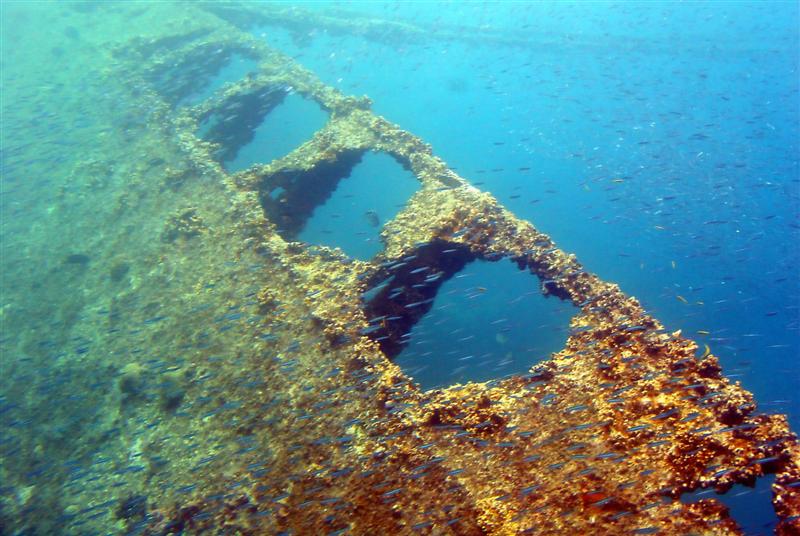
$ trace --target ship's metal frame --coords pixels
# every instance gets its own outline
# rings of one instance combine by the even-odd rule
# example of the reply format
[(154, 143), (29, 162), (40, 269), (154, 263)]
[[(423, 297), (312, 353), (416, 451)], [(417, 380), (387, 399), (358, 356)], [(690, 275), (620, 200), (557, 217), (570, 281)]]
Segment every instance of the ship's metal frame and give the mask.
[[(773, 501), (783, 535), (800, 533), (800, 450), (784, 416), (757, 413), (752, 395), (723, 376), (716, 356), (707, 352), (699, 358), (697, 343), (664, 327), (615, 284), (601, 280), (535, 228), (457, 174), (424, 141), (372, 112), (369, 98), (343, 95), (293, 60), (241, 29), (254, 21), (290, 27), (299, 24), (297, 12), (228, 4), (207, 7), (221, 17), (213, 26), (204, 21), (172, 35), (135, 40), (118, 49), (114, 76), (128, 77), (138, 99), (157, 112), (152, 126), (178, 138), (195, 175), (222, 181), (246, 209), (236, 232), (268, 265), (258, 297), (263, 319), (278, 340), (253, 340), (252, 352), (278, 356), (263, 363), (264, 389), (252, 394), (251, 407), (279, 392), (281, 402), (260, 409), (270, 449), (269, 472), (204, 475), (219, 483), (246, 482), (221, 495), (202, 487), (179, 496), (164, 492), (149, 520), (149, 532), (356, 534), (422, 533), (427, 534), (738, 534), (738, 527), (718, 501), (709, 498), (685, 505), (678, 497), (699, 487), (724, 490), (774, 472)], [(566, 347), (521, 375), (423, 392), (392, 360), (403, 347), (409, 330), (429, 309), (441, 284), (475, 259), (512, 263), (531, 274), (531, 287), (577, 306)], [(383, 250), (369, 262), (351, 260), (339, 252), (294, 241), (309, 217), (369, 151), (388, 154), (419, 179), (420, 189), (382, 230)], [(255, 126), (291, 91), (316, 102), (330, 114), (329, 121), (306, 142), (281, 158), (229, 174), (219, 164), (220, 154), (233, 154), (251, 138)], [(175, 104), (210, 77), (235, 53), (257, 61), (258, 70), (194, 107)], [(416, 36), (416, 27), (378, 21), (330, 19), (340, 31), (382, 36), (401, 30)], [(301, 348), (291, 369), (282, 365), (294, 340)], [(442, 276), (420, 286), (431, 273)]]

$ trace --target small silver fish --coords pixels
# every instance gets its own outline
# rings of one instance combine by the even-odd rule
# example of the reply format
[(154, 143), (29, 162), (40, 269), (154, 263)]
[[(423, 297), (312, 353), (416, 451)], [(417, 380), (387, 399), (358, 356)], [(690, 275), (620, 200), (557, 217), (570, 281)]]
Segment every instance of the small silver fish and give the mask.
[(373, 210), (369, 210), (364, 213), (364, 215), (367, 221), (372, 227), (376, 227), (380, 226), (380, 218), (377, 212)]

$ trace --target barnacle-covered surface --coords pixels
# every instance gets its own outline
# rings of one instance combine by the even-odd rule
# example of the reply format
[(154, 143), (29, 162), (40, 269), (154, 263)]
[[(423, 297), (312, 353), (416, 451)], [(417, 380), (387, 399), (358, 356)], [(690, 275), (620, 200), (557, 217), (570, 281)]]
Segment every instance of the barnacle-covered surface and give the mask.
[[(85, 308), (105, 309), (109, 321), (96, 333), (94, 320), (77, 314), (63, 338), (91, 338), (93, 350), (68, 367), (77, 377), (101, 361), (93, 353), (114, 356), (115, 380), (75, 403), (117, 409), (87, 413), (98, 436), (74, 438), (68, 430), (45, 430), (36, 444), (18, 445), (16, 466), (5, 451), (0, 479), (16, 493), (3, 501), (3, 521), (17, 531), (37, 515), (67, 532), (128, 531), (150, 534), (203, 533), (400, 534), (739, 534), (738, 526), (716, 499), (680, 503), (680, 494), (700, 488), (725, 489), (776, 472), (773, 494), (782, 535), (800, 532), (800, 451), (783, 415), (758, 414), (752, 395), (722, 376), (717, 357), (659, 323), (614, 284), (600, 280), (538, 230), (451, 170), (423, 140), (371, 112), (369, 98), (343, 95), (297, 63), (207, 11), (195, 10), (165, 26), (152, 23), (169, 15), (169, 6), (149, 5), (146, 11), (117, 5), (120, 32), (112, 35), (107, 67), (91, 74), (114, 82), (136, 105), (125, 113), (140, 120), (134, 137), (109, 134), (96, 155), (75, 165), (75, 174), (95, 173), (114, 158), (126, 162), (117, 205), (102, 208), (118, 225), (94, 245), (92, 260), (71, 254), (66, 262), (74, 268), (97, 262), (99, 280), (85, 286), (124, 285), (112, 302), (87, 291)], [(404, 347), (406, 332), (428, 311), (440, 285), (474, 259), (512, 263), (530, 274), (530, 287), (578, 306), (565, 348), (520, 376), (423, 392), (391, 359)], [(292, 241), (311, 214), (367, 151), (388, 153), (417, 176), (422, 187), (382, 230), (384, 250), (369, 262), (350, 260), (339, 251)], [(219, 163), (251, 138), (255, 123), (292, 91), (313, 100), (330, 113), (329, 123), (289, 154), (231, 175)], [(257, 60), (258, 71), (192, 107), (179, 101), (234, 53)], [(58, 497), (37, 497), (42, 487), (22, 485), (41, 468), (66, 491)], [(30, 340), (18, 345), (45, 364), (48, 357)], [(138, 213), (160, 214), (157, 226), (140, 221)], [(237, 6), (225, 6), (225, 20), (237, 20)], [(77, 211), (99, 209), (76, 198)], [(75, 460), (54, 468), (46, 458)], [(63, 513), (57, 520), (43, 514), (50, 508)]]

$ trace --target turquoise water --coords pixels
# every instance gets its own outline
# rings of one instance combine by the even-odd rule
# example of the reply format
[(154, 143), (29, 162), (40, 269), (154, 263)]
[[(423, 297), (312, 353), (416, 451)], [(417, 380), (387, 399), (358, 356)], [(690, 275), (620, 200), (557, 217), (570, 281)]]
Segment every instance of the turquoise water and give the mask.
[(332, 196), (315, 209), (313, 216), (298, 237), (307, 243), (342, 248), (349, 257), (368, 261), (384, 248), (380, 238), (380, 226), (396, 216), (405, 203), (418, 189), (419, 183), (411, 172), (402, 168), (393, 158), (385, 154), (366, 153), (348, 176), (341, 181)]
[[(800, 103), (797, 4), (792, 2), (643, 3), (544, 3), (533, 4), (355, 3), (343, 7), (373, 17), (418, 23), (434, 32), (467, 26), (519, 32), (528, 40), (526, 47), (478, 40), (375, 41), (309, 27), (293, 32), (274, 26), (252, 26), (249, 33), (286, 53), (343, 93), (370, 96), (374, 111), (421, 137), (462, 176), (535, 225), (605, 280), (616, 282), (673, 331), (679, 329), (719, 355), (725, 374), (755, 394), (761, 411), (787, 414), (794, 430), (800, 430)], [(189, 180), (177, 140), (164, 145), (160, 110), (140, 107), (123, 75), (108, 80), (118, 59), (113, 47), (152, 30), (172, 31), (184, 15), (176, 4), (172, 19), (149, 21), (147, 8), (94, 3), (34, 4), (9, 2), (2, 5), (2, 180), (0, 184), (1, 328), (0, 423), (0, 534), (136, 533), (129, 523), (151, 490), (210, 485), (189, 465), (224, 471), (226, 459), (249, 448), (246, 418), (236, 411), (258, 386), (258, 357), (247, 350), (262, 314), (257, 303), (262, 258), (243, 246), (230, 246), (225, 233), (242, 219), (219, 183), (204, 176)], [(442, 286), (432, 309), (414, 328), (396, 362), (426, 389), (468, 380), (483, 381), (523, 371), (562, 347), (574, 309), (540, 293), (538, 284), (507, 262), (474, 262)], [(386, 155), (367, 154), (303, 228), (299, 241), (338, 248), (352, 258), (368, 260), (382, 250), (379, 231), (418, 188), (410, 173)], [(326, 121), (328, 113), (289, 90), (253, 140), (222, 165), (232, 173), (281, 156), (309, 138)], [(764, 534), (772, 523), (766, 478), (756, 488), (733, 491), (726, 499), (749, 534)], [(209, 83), (193, 89), (177, 106), (194, 106), (258, 67), (244, 56), (234, 56)], [(203, 391), (219, 373), (216, 362), (231, 376), (229, 392)], [(316, 2), (302, 7), (324, 12), (332, 6)], [(200, 221), (188, 230), (173, 222)]]
[[(231, 172), (241, 171), (257, 163), (268, 162), (286, 154), (296, 147), (310, 138), (314, 132), (323, 126), (327, 120), (327, 115), (314, 103), (296, 95), (290, 95), (285, 98), (284, 102), (270, 113), (256, 130), (253, 140), (237, 152), (236, 157), (225, 164), (226, 169)], [(231, 77), (234, 81), (240, 77)], [(302, 117), (302, 121), (297, 121), (298, 117)], [(225, 72), (219, 75), (224, 76)]]

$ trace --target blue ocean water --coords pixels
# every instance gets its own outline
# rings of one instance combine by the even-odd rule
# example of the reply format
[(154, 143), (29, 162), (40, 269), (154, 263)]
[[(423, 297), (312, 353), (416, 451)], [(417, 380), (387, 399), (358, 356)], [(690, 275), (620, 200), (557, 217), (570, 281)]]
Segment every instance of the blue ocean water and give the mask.
[(431, 311), (412, 329), (408, 345), (397, 358), (397, 363), (426, 389), (436, 388), (469, 381), (487, 381), (515, 374), (525, 374), (531, 366), (563, 348), (567, 339), (570, 318), (577, 313), (577, 308), (554, 297), (545, 298), (526, 272), (519, 270), (511, 261), (498, 262), (476, 261), (470, 264), (442, 286), (438, 293)]
[[(312, 27), (292, 32), (277, 26), (252, 28), (251, 33), (284, 52), (345, 94), (368, 95), (376, 112), (422, 138), (461, 175), (543, 231), (595, 273), (633, 295), (670, 330), (680, 330), (718, 355), (726, 375), (754, 393), (760, 411), (787, 414), (794, 431), (800, 430), (800, 67), (799, 9), (796, 2), (719, 2), (365, 3), (315, 2), (301, 7), (323, 13), (343, 8), (369, 17), (417, 23), (437, 33), (465, 27), (524, 33), (526, 47), (467, 36), (463, 40), (375, 41)], [(106, 328), (116, 311), (86, 311), (78, 303), (91, 293), (66, 293), (93, 262), (87, 252), (100, 242), (91, 209), (107, 184), (95, 181), (90, 188), (73, 180), (69, 158), (82, 154), (108, 131), (125, 128), (133, 138), (146, 121), (148, 110), (122, 125), (93, 111), (91, 104), (59, 88), (59, 83), (73, 84), (74, 93), (102, 94), (82, 63), (65, 79), (35, 93), (24, 84), (35, 68), (9, 52), (10, 40), (4, 36), (4, 73), (2, 206), (3, 294), (16, 295), (26, 272), (41, 275), (41, 298), (25, 309), (31, 333), (23, 347), (53, 348), (48, 366), (34, 368), (22, 357), (13, 363), (13, 374), (37, 385), (40, 400), (78, 398), (120, 373), (98, 368), (92, 380), (79, 367), (69, 368), (67, 355), (91, 355), (94, 345), (90, 335), (60, 340), (60, 332), (76, 318)], [(471, 264), (443, 286), (430, 311), (415, 328), (397, 362), (426, 389), (466, 380), (482, 381), (524, 371), (562, 346), (573, 308), (540, 294), (538, 282), (504, 262)], [(353, 258), (368, 259), (380, 251), (379, 229), (418, 188), (408, 171), (385, 155), (367, 154), (324, 205), (318, 208), (298, 238), (309, 243), (337, 247)], [(231, 172), (281, 156), (309, 137), (327, 118), (323, 109), (291, 94), (266, 119), (254, 142), (224, 166)], [(772, 522), (767, 478), (754, 489), (735, 490), (725, 497), (749, 535), (765, 533)], [(208, 86), (200, 87), (177, 106), (194, 105), (256, 67), (236, 56)], [(75, 228), (57, 244), (28, 239), (43, 229), (53, 229), (64, 199), (91, 207), (70, 217)], [(145, 221), (119, 247), (132, 257), (161, 229)], [(110, 288), (96, 286), (93, 292), (113, 294), (119, 281), (135, 284), (143, 275), (120, 260), (112, 268)], [(54, 417), (53, 429), (78, 434), (87, 426), (67, 412)], [(43, 42), (65, 49), (81, 39), (79, 32), (61, 29)], [(90, 173), (123, 185), (135, 171), (120, 163), (115, 170)], [(18, 385), (2, 395), (4, 412), (23, 396)], [(10, 162), (30, 145), (39, 148), (36, 158)], [(13, 341), (12, 324), (3, 321), (3, 342)], [(162, 322), (154, 305), (145, 329)], [(22, 24), (20, 31), (48, 33), (46, 28)], [(16, 22), (17, 12), (4, 16), (4, 30)], [(225, 322), (244, 312), (218, 312)], [(49, 468), (32, 464), (31, 479)], [(124, 102), (103, 108), (126, 111)], [(136, 200), (113, 200), (135, 208)]]
[(384, 248), (380, 238), (380, 226), (397, 215), (406, 202), (419, 189), (419, 183), (411, 172), (402, 168), (393, 158), (385, 154), (366, 153), (346, 178), (342, 179), (331, 197), (315, 209), (313, 216), (306, 225), (298, 238), (307, 243), (341, 248), (349, 256), (355, 259), (370, 260)]
[[(270, 113), (256, 130), (253, 140), (239, 151), (233, 160), (225, 163), (226, 169), (231, 172), (241, 171), (257, 163), (269, 162), (286, 154), (309, 138), (317, 130), (323, 126), (327, 120), (327, 115), (321, 110), (317, 104), (299, 96), (292, 94), (287, 96), (282, 104)], [(297, 117), (302, 117), (304, 121), (297, 121)], [(231, 79), (237, 80), (238, 76)]]

